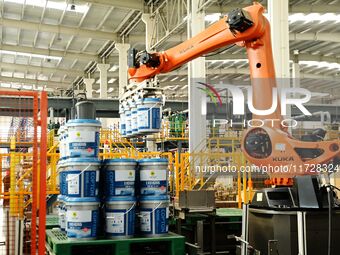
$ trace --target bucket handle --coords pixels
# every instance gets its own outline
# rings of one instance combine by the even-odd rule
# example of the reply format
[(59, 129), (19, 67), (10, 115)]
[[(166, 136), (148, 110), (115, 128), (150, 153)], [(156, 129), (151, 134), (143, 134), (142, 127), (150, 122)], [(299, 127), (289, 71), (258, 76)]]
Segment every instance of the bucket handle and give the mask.
[[(125, 213), (124, 211), (124, 215), (128, 214), (136, 205), (136, 203), (134, 203)], [(114, 217), (105, 217), (108, 219), (114, 219)]]
[(77, 175), (71, 178), (67, 177), (66, 182), (68, 182), (78, 178), (79, 176), (83, 174), (83, 172), (90, 168), (92, 165), (93, 164), (89, 164), (88, 166)]
[[(149, 212), (145, 212), (145, 213), (152, 214), (156, 211), (154, 210), (157, 210), (163, 203), (164, 202), (160, 202), (153, 210)], [(139, 212), (138, 217), (142, 217), (142, 216)]]

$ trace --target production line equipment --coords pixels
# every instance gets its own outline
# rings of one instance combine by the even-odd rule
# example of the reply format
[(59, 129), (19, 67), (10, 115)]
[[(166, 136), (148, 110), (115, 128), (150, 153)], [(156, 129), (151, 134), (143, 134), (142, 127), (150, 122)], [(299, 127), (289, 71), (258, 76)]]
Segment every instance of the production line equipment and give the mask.
[[(151, 53), (146, 51), (138, 52), (132, 49), (129, 59), (129, 76), (130, 82), (135, 84), (152, 83), (157, 79), (157, 75), (161, 73), (167, 73), (200, 56), (233, 44), (246, 48), (249, 62), (252, 89), (251, 102), (248, 101), (248, 107), (253, 109), (252, 119), (264, 123), (259, 127), (250, 127), (243, 133), (242, 150), (249, 162), (256, 166), (264, 168), (278, 167), (284, 170), (279, 173), (270, 172), (271, 177), (294, 178), (292, 186), (261, 190), (256, 193), (252, 203), (245, 213), (243, 222), (249, 223), (241, 238), (242, 248), (242, 254), (246, 255), (250, 247), (262, 254), (278, 254), (282, 255), (301, 254), (331, 254), (340, 249), (340, 243), (331, 241), (339, 237), (339, 224), (331, 224), (332, 220), (338, 222), (340, 218), (338, 213), (335, 195), (329, 181), (330, 170), (334, 170), (338, 165), (340, 154), (340, 141), (324, 141), (317, 131), (307, 139), (301, 140), (294, 138), (283, 124), (282, 120), (285, 104), (281, 106), (279, 102), (288, 101), (278, 99), (275, 73), (270, 34), (270, 24), (263, 14), (265, 8), (257, 2), (246, 8), (233, 10), (229, 14), (200, 33), (184, 42), (174, 47), (164, 51)], [(315, 165), (329, 172), (314, 171)], [(295, 105), (301, 110), (304, 106), (300, 103)], [(285, 92), (287, 97), (292, 91)], [(307, 101), (305, 97), (302, 103)]]

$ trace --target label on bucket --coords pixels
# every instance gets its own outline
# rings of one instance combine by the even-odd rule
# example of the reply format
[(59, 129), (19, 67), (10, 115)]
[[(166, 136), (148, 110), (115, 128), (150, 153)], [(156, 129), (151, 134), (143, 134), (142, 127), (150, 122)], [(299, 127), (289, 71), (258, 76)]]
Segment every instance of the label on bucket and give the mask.
[(106, 182), (106, 194), (109, 196), (132, 196), (134, 195), (135, 175), (135, 171), (131, 170), (132, 171), (122, 170), (117, 170), (113, 171), (107, 171)]
[(99, 155), (98, 154), (99, 138), (99, 132), (87, 131), (81, 131), (77, 130), (79, 131), (70, 131), (69, 134), (69, 150), (68, 152), (70, 157), (79, 156), (90, 157)]
[(160, 208), (156, 209), (152, 214), (153, 209), (141, 209), (140, 216), (141, 216), (140, 223), (140, 231), (145, 234), (163, 234), (168, 233), (168, 220), (169, 216), (168, 207), (166, 208)]
[(72, 197), (94, 197), (98, 195), (98, 193), (99, 171), (88, 171), (82, 172), (82, 174), (80, 170), (76, 171), (73, 171), (63, 172), (62, 175), (65, 181), (64, 182), (61, 186), (62, 194), (65, 195)]
[(96, 237), (97, 233), (97, 231), (98, 211), (84, 210), (81, 211), (77, 210), (67, 210), (66, 214), (67, 228), (67, 236), (70, 238), (87, 238)]
[(79, 130), (70, 130), (68, 133), (69, 137), (68, 139), (73, 142), (77, 142), (81, 143), (88, 142), (95, 142), (96, 140), (96, 132), (84, 130), (85, 131)]
[(166, 194), (167, 192), (167, 170), (165, 169), (163, 170), (141, 170), (140, 172), (140, 176), (141, 194), (146, 195), (159, 195)]
[(79, 195), (80, 193), (80, 177), (79, 173), (75, 173), (77, 174), (67, 174), (66, 181), (67, 181), (67, 185), (68, 195)]
[(138, 109), (138, 117), (137, 115), (138, 128), (150, 128), (149, 123), (149, 116), (148, 111), (149, 113), (148, 109), (144, 110), (146, 109)]
[(138, 128), (141, 129), (159, 129), (161, 124), (161, 117), (160, 108), (156, 107), (157, 108), (139, 108), (138, 111)]
[(135, 213), (135, 209), (131, 209), (127, 214), (125, 210), (110, 210), (106, 212), (106, 233), (112, 236), (131, 235), (135, 234), (134, 233)]
[(147, 211), (141, 211), (140, 214), (140, 231), (143, 232), (151, 232), (151, 221), (152, 223), (151, 214), (151, 210)]
[(107, 233), (116, 234), (124, 234), (125, 230), (124, 227), (125, 219), (123, 211), (122, 213), (115, 212), (117, 213), (110, 212), (112, 213), (106, 213), (106, 231)]

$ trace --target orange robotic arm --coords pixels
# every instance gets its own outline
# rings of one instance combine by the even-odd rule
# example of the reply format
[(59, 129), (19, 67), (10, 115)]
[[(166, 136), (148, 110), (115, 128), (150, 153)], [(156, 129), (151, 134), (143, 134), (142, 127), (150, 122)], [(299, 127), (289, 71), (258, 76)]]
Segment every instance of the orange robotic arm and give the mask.
[[(265, 110), (271, 107), (273, 100), (272, 90), (276, 85), (274, 64), (271, 45), (269, 21), (263, 16), (264, 9), (262, 5), (254, 2), (254, 5), (241, 9), (237, 9), (229, 13), (227, 17), (223, 18), (192, 38), (166, 51), (157, 53), (149, 53), (145, 52), (141, 54), (133, 53), (129, 60), (129, 70), (130, 80), (138, 82), (151, 78), (160, 73), (167, 73), (196, 58), (220, 48), (234, 43), (246, 48), (248, 57), (253, 90), (253, 107), (259, 110)], [(338, 142), (330, 141), (323, 141), (305, 142), (294, 139), (280, 124), (281, 116), (281, 111), (279, 103), (277, 109), (273, 114), (257, 116), (253, 114), (253, 119), (263, 120), (266, 124), (260, 128), (250, 128), (245, 131), (242, 142), (242, 150), (250, 162), (258, 166), (267, 167), (270, 173), (270, 167), (286, 167), (279, 173), (281, 177), (291, 177), (296, 175), (311, 174), (320, 164), (329, 164), (337, 160), (340, 153)], [(267, 119), (279, 120), (268, 125)]]
[[(174, 47), (163, 52), (155, 53), (143, 53), (137, 58), (133, 56), (133, 61), (129, 61), (129, 70), (130, 80), (140, 82), (146, 79), (151, 78), (160, 73), (167, 73), (188, 62), (191, 60), (225, 46), (237, 43), (241, 46), (246, 47), (248, 55), (251, 77), (255, 81), (261, 82), (253, 82), (253, 104), (256, 109), (266, 109), (270, 108), (272, 101), (272, 88), (275, 87), (275, 73), (271, 46), (270, 37), (270, 28), (269, 23), (263, 15), (264, 9), (262, 5), (254, 2), (254, 5), (241, 9), (237, 9), (231, 12), (228, 16), (223, 18), (192, 38)], [(253, 116), (254, 119), (281, 119), (280, 108), (272, 114), (264, 116)], [(275, 122), (276, 128), (281, 128), (279, 122)]]

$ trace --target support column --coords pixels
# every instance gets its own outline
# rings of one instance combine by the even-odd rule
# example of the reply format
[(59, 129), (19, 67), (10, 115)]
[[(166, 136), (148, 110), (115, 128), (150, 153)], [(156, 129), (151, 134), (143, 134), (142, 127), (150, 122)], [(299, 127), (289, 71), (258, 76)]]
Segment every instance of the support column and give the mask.
[[(206, 147), (206, 141), (201, 142), (206, 139), (207, 132), (206, 131), (206, 122), (207, 100), (206, 94), (198, 88), (198, 81), (202, 82), (206, 81), (205, 57), (200, 57), (189, 62), (188, 67), (188, 87), (189, 93), (188, 97), (189, 101), (188, 108), (189, 106), (189, 152), (200, 151), (204, 151)], [(188, 37), (190, 38), (197, 34), (205, 29), (205, 12), (198, 12), (198, 7), (199, 1), (191, 0), (191, 13), (190, 18), (188, 22)]]
[(115, 47), (119, 53), (119, 97), (123, 94), (124, 88), (125, 87), (128, 85), (128, 54), (127, 50), (128, 51), (130, 47), (130, 44), (117, 43), (116, 42)]
[(87, 99), (88, 99), (92, 98), (92, 93), (93, 85), (95, 81), (95, 79), (91, 78), (84, 78), (83, 80), (85, 84), (86, 94)]
[[(142, 15), (142, 20), (145, 24), (146, 37), (145, 40), (145, 48), (147, 52), (151, 52), (152, 51), (151, 49), (154, 31), (155, 31), (155, 27), (156, 25), (155, 20), (152, 16), (151, 18), (151, 14), (145, 13), (143, 14)], [(157, 147), (155, 139), (153, 135), (148, 135), (146, 138), (146, 146), (148, 151), (157, 151)]]
[(142, 20), (145, 24), (146, 28), (146, 41), (145, 45), (146, 47), (146, 51), (150, 52), (151, 50), (152, 43), (153, 37), (155, 30), (156, 22), (155, 24), (155, 19), (149, 13), (146, 13), (142, 14)]
[(108, 81), (107, 76), (108, 70), (110, 67), (110, 65), (108, 64), (99, 64), (98, 62), (97, 67), (100, 73), (100, 98), (105, 99), (107, 98), (107, 93)]
[(295, 52), (294, 50), (294, 56), (292, 68), (292, 75), (293, 81), (292, 79), (293, 84), (293, 88), (300, 88), (300, 74), (299, 57), (299, 53), (297, 49)]
[[(271, 26), (271, 39), (273, 52), (273, 56), (275, 61), (275, 68), (278, 85), (279, 88), (289, 88), (290, 84), (289, 61), (289, 26), (288, 20), (289, 12), (289, 0), (268, 0), (268, 9), (269, 19)], [(290, 106), (287, 110), (287, 117), (291, 116)]]
[[(108, 64), (99, 64), (98, 62), (97, 67), (100, 73), (100, 98), (103, 99), (107, 99), (108, 81), (107, 76), (108, 78), (108, 70), (110, 67), (110, 65)], [(105, 118), (101, 118), (102, 126), (104, 128), (108, 128), (107, 125), (106, 119)]]
[(51, 107), (49, 109), (49, 115), (50, 123), (54, 124), (55, 123), (54, 114), (54, 109), (55, 108)]

